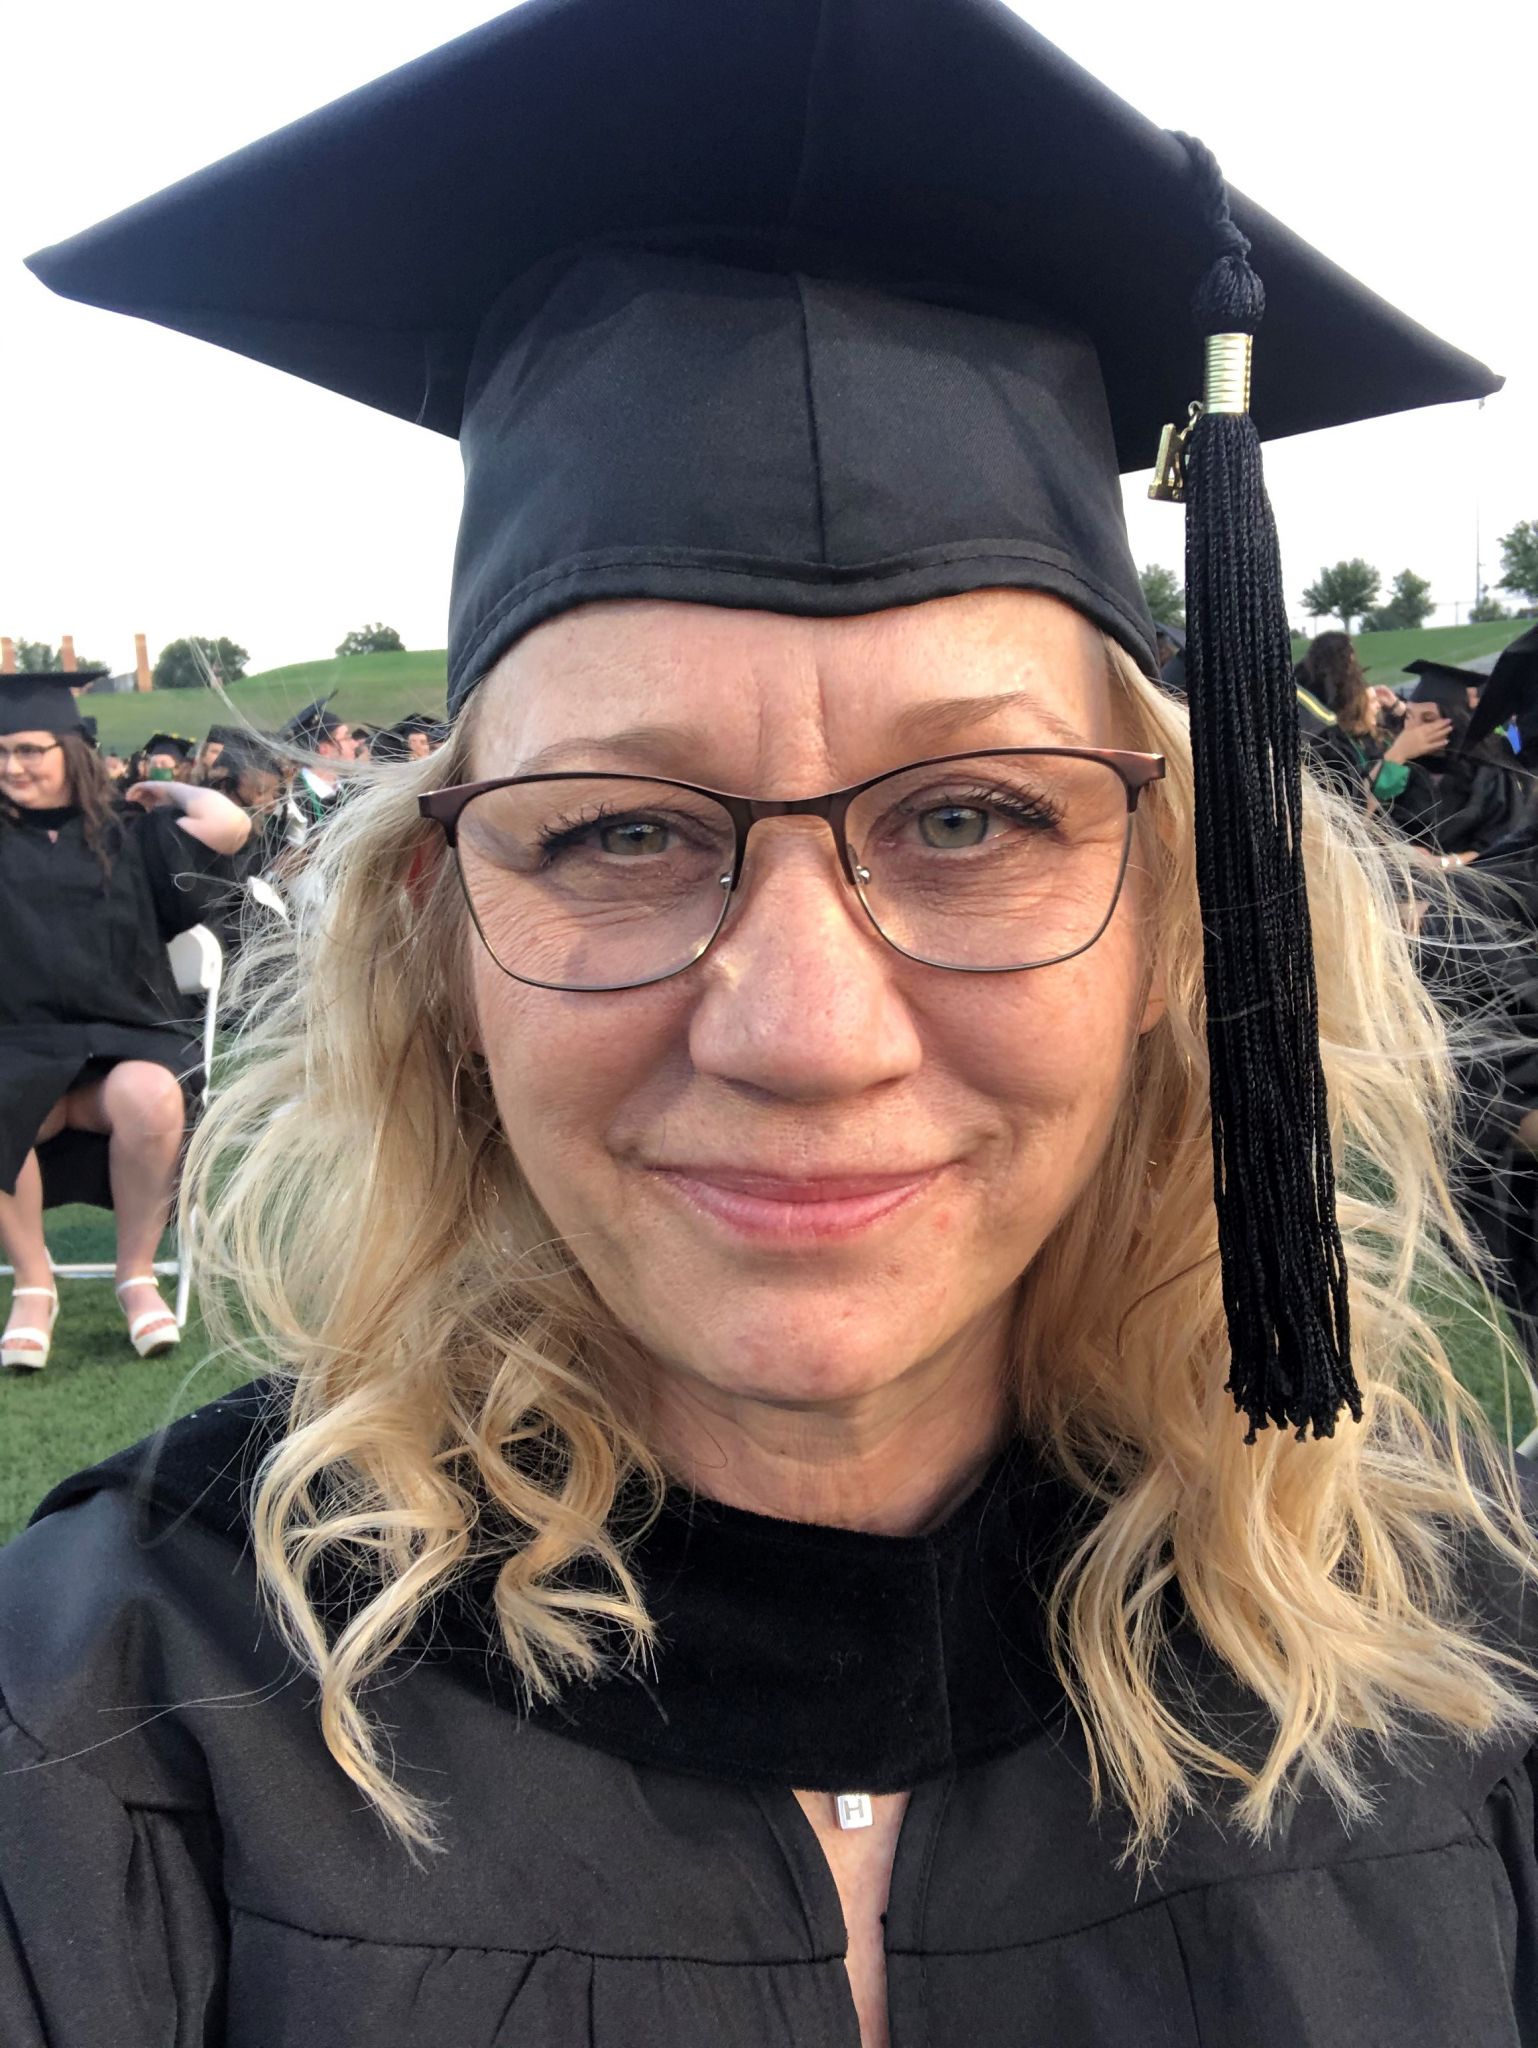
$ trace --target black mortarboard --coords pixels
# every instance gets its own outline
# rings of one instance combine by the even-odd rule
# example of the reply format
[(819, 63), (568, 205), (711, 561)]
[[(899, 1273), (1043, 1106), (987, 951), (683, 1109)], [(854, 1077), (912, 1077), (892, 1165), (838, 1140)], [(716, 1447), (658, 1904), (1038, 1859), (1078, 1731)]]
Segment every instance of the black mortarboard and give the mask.
[(279, 730), (280, 738), (296, 746), (312, 747), (337, 729), (344, 722), (327, 709), (335, 692), (314, 701), (290, 717)]
[(1489, 734), (1515, 718), (1526, 749), (1530, 737), (1538, 733), (1538, 624), (1509, 643), (1501, 652), (1487, 679), (1465, 740), (1465, 747), (1472, 747)]
[(60, 737), (85, 731), (84, 721), (65, 675), (54, 672), (24, 671), (0, 676), (0, 734), (40, 731)]
[(204, 744), (216, 744), (222, 747), (226, 746), (249, 729), (241, 725), (211, 724), (207, 729)]
[(1470, 687), (1482, 692), (1489, 678), (1484, 674), (1427, 658), (1420, 658), (1405, 664), (1406, 671), (1419, 679), (1408, 694), (1411, 701), (1434, 704), (1453, 720), (1461, 734), (1470, 716), (1467, 694)]
[[(855, 614), (1001, 584), (1064, 597), (1153, 671), (1153, 633), (1125, 535), (1117, 472), (1149, 466), (1162, 424), (1187, 421), (1204, 335), (1212, 337), (1204, 416), (1159, 466), (1166, 491), (1187, 498), (1187, 669), (1198, 792), (1197, 864), (1205, 935), (1218, 1223), (1236, 1399), (1249, 1418), (1328, 1430), (1341, 1403), (1360, 1409), (1351, 1376), (1302, 862), (1296, 705), (1279, 565), (1256, 439), (1489, 392), (1500, 380), (1394, 311), (1248, 201), (1230, 198), (1208, 153), (1128, 109), (995, 0), (527, 0), (527, 4), (30, 261), (55, 290), (206, 338), (460, 439), (467, 477), (448, 634), (450, 711), (512, 642), (540, 621), (596, 597), (653, 597), (821, 615)], [(1243, 351), (1267, 313), (1252, 419)]]
[(245, 726), (215, 728), (225, 736), (218, 764), (220, 768), (237, 773), (248, 770), (266, 773), (280, 773), (282, 768), (280, 749), (282, 743), (267, 734)]
[(142, 756), (146, 758), (157, 753), (171, 754), (183, 762), (189, 760), (195, 750), (195, 742), (186, 736), (161, 731), (151, 735), (140, 750)]

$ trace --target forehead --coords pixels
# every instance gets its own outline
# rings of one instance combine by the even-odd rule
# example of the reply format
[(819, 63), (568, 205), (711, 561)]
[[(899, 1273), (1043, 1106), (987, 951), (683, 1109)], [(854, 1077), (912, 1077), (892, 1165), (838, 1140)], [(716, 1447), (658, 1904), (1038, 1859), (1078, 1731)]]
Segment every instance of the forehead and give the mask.
[(681, 749), (708, 739), (711, 753), (765, 766), (823, 755), (858, 774), (859, 758), (904, 734), (914, 755), (949, 748), (948, 728), (1007, 700), (995, 744), (1115, 743), (1103, 643), (1096, 629), (1069, 606), (1036, 592), (981, 591), (852, 618), (818, 619), (661, 601), (612, 601), (580, 607), (536, 629), (510, 650), (481, 686), (475, 713), (476, 774), (516, 773), (533, 755), (563, 744), (645, 729), (663, 747), (672, 733)]

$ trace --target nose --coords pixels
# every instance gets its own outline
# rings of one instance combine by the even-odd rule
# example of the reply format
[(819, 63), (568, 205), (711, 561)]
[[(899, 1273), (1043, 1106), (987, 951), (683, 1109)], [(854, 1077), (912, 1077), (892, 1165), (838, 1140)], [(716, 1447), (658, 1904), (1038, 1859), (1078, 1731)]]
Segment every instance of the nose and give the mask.
[(689, 1047), (695, 1070), (787, 1100), (809, 1103), (846, 1098), (913, 1073), (922, 1060), (922, 1042), (899, 984), (903, 963), (876, 933), (841, 876), (831, 834), (819, 820), (768, 821), (755, 826), (739, 891), (724, 929), (698, 968), (700, 994), (690, 1020)]

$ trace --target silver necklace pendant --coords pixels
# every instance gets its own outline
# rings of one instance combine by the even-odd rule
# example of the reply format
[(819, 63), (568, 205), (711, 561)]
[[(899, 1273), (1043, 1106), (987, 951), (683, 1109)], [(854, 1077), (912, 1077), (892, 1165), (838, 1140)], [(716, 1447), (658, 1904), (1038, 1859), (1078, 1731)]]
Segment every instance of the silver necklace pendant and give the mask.
[(873, 1824), (874, 1815), (871, 1795), (861, 1792), (834, 1794), (835, 1819), (841, 1830), (851, 1830), (869, 1827)]

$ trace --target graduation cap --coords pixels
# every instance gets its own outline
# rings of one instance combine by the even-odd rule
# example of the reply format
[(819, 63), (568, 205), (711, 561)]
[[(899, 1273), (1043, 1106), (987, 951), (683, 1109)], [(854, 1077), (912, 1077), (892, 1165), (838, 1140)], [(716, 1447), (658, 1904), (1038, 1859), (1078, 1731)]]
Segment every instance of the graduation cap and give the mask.
[(332, 692), (325, 697), (314, 701), (290, 717), (279, 730), (279, 737), (292, 745), (312, 748), (337, 730), (343, 722), (327, 709), (336, 693)]
[(1538, 731), (1538, 624), (1505, 646), (1484, 684), (1481, 699), (1470, 723), (1465, 743), (1470, 748), (1490, 733), (1514, 720), (1523, 739)]
[(83, 733), (86, 725), (63, 673), (23, 671), (0, 676), (0, 736), (28, 732), (45, 732), (58, 737)]
[(188, 737), (161, 731), (152, 734), (140, 750), (141, 756), (147, 758), (156, 754), (169, 754), (184, 762), (190, 760), (195, 750), (195, 742)]
[[(505, 650), (539, 622), (594, 598), (649, 597), (826, 616), (864, 613), (990, 586), (1045, 591), (1077, 607), (1154, 674), (1154, 635), (1125, 534), (1118, 473), (1157, 462), (1158, 489), (1187, 500), (1187, 675), (1197, 776), (1197, 864), (1205, 936), (1218, 1232), (1237, 1403), (1250, 1419), (1328, 1432), (1342, 1403), (1360, 1413), (1349, 1348), (1299, 830), (1301, 786), (1287, 616), (1257, 440), (1493, 391), (1499, 380), (1370, 293), (1225, 183), (1201, 144), (1163, 131), (1119, 101), (996, 0), (532, 0), (29, 262), (56, 291), (205, 338), (460, 440), (467, 475), (448, 632), (451, 715)], [(1249, 341), (1265, 316), (1251, 407)]]
[(226, 747), (249, 729), (245, 725), (211, 724), (207, 730), (203, 744), (206, 746), (211, 744)]
[(1411, 701), (1435, 703), (1450, 716), (1456, 711), (1468, 715), (1468, 690), (1482, 691), (1489, 679), (1484, 673), (1427, 658), (1420, 658), (1405, 664), (1406, 672), (1417, 677), (1417, 682), (1408, 693)]
[(270, 735), (245, 726), (216, 728), (228, 735), (223, 741), (218, 767), (237, 774), (248, 771), (276, 774), (282, 774), (281, 742)]

